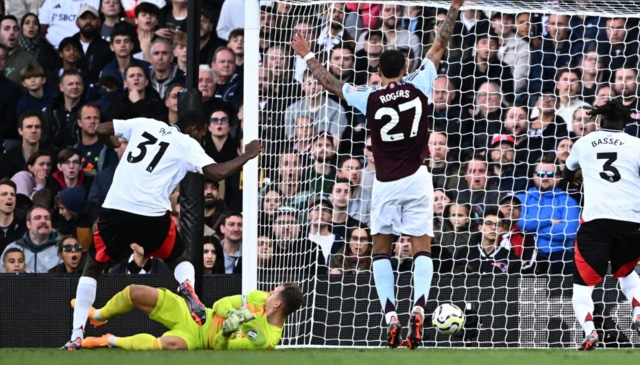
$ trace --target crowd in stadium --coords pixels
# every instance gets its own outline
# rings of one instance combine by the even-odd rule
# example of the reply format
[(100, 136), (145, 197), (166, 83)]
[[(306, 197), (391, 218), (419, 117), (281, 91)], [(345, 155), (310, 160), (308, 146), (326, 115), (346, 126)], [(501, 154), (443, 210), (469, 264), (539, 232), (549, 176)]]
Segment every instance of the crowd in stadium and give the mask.
[[(435, 189), (435, 229), (432, 252), (437, 273), (571, 273), (573, 244), (580, 222), (582, 200), (581, 181), (563, 181), (561, 171), (575, 141), (598, 128), (588, 110), (613, 98), (638, 111), (638, 19), (527, 13), (513, 14), (468, 10), (461, 12), (434, 86), (429, 166)], [(4, 151), (0, 160), (0, 250), (3, 262), (0, 272), (63, 273), (80, 275), (84, 253), (92, 242), (92, 229), (126, 144), (114, 151), (100, 144), (94, 130), (99, 122), (148, 116), (174, 125), (178, 119), (178, 93), (185, 85), (187, 0), (111, 0), (76, 2), (65, 0), (6, 0), (0, 28), (0, 132)], [(446, 9), (378, 3), (331, 3), (299, 6), (262, 0), (260, 21), (259, 132), (265, 151), (260, 161), (258, 262), (261, 269), (291, 269), (310, 276), (316, 273), (348, 274), (371, 269), (371, 236), (368, 225), (376, 169), (364, 116), (321, 87), (288, 45), (294, 31), (300, 32), (335, 77), (355, 85), (380, 86), (377, 63), (383, 50), (394, 48), (406, 54), (408, 72), (418, 69), (446, 15)], [(201, 18), (199, 83), (205, 116), (210, 122), (203, 148), (217, 163), (232, 160), (243, 150), (244, 0), (205, 0)], [(242, 265), (242, 173), (220, 182), (206, 181), (203, 194), (206, 226), (203, 264), (207, 273), (240, 273)], [(135, 250), (109, 270), (114, 273), (169, 274), (164, 263)], [(393, 254), (397, 271), (411, 271), (412, 258), (409, 237), (398, 237)], [(179, 191), (172, 194), (173, 216), (179, 225)], [(603, 173), (611, 172), (610, 161), (603, 160)], [(629, 125), (626, 132), (637, 136), (637, 125)]]

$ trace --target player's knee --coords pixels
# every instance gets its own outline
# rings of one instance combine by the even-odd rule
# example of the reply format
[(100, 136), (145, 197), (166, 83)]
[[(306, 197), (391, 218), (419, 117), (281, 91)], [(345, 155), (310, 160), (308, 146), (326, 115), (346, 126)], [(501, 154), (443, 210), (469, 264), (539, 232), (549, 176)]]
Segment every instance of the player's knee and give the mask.
[(148, 287), (139, 285), (138, 285), (133, 284), (128, 286), (129, 290), (129, 293), (131, 301), (134, 305), (138, 304), (143, 303), (146, 296), (147, 291)]
[(186, 350), (189, 348), (188, 347), (185, 341), (180, 338), (173, 336), (167, 336), (161, 338), (161, 343), (163, 351), (164, 350)]

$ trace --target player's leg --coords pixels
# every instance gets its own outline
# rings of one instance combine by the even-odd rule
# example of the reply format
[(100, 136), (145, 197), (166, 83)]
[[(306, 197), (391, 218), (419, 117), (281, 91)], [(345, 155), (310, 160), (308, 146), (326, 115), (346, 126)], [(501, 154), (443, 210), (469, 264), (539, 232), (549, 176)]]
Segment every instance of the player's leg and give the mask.
[(619, 280), (621, 289), (630, 304), (632, 308), (632, 316), (633, 329), (640, 334), (640, 276), (634, 271), (640, 257), (640, 250), (637, 245), (640, 240), (640, 225), (632, 222), (615, 222), (618, 227), (613, 233), (615, 237), (615, 242), (611, 251), (611, 264), (613, 276)]
[(572, 301), (574, 312), (585, 333), (585, 338), (579, 348), (585, 351), (595, 349), (598, 342), (598, 338), (593, 321), (594, 304), (592, 294), (594, 288), (603, 278), (607, 271), (610, 252), (610, 239), (605, 229), (601, 228), (603, 223), (596, 220), (582, 224), (578, 232), (577, 238), (574, 249), (574, 264), (573, 277), (574, 281)]
[(383, 310), (385, 314), (385, 320), (388, 326), (387, 337), (389, 346), (393, 348), (397, 347), (402, 344), (401, 333), (402, 326), (399, 323), (395, 305), (395, 280), (390, 258), (391, 248), (394, 239), (394, 235), (390, 234), (375, 234), (373, 237), (373, 253), (372, 268), (376, 290)]
[[(189, 260), (189, 256), (175, 226), (175, 223), (169, 214), (155, 219), (149, 224), (149, 235), (144, 239), (150, 241), (152, 246), (157, 241), (163, 242), (159, 249), (146, 255), (164, 259), (165, 263), (174, 271), (174, 276), (179, 285), (178, 291), (182, 297), (186, 300), (193, 319), (199, 325), (203, 325), (206, 321), (206, 312), (204, 304), (201, 302), (194, 290), (195, 278), (195, 269), (193, 265)], [(164, 229), (158, 229), (158, 227), (167, 227)]]
[(83, 342), (83, 348), (117, 347), (126, 350), (141, 350), (145, 351), (156, 350), (188, 350), (187, 342), (181, 337), (177, 336), (169, 336), (165, 335), (161, 337), (157, 338), (152, 335), (143, 333), (125, 337), (118, 337), (111, 334), (107, 334), (100, 337), (88, 337)]

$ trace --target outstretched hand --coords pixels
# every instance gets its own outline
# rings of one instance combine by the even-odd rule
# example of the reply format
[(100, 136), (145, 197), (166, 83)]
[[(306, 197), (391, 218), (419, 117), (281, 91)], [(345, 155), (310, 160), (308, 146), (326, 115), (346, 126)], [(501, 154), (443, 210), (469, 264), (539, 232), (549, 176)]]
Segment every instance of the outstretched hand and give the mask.
[(464, 0), (453, 0), (452, 3), (452, 5), (458, 7), (458, 8), (462, 6), (464, 4)]
[[(298, 29), (295, 29), (295, 33), (290, 44), (291, 46), (298, 55), (302, 57), (306, 56), (310, 51), (310, 48), (308, 43)], [(459, 1), (461, 0), (456, 0)]]
[(245, 153), (252, 159), (256, 157), (261, 154), (263, 150), (259, 140), (254, 140), (245, 146)]

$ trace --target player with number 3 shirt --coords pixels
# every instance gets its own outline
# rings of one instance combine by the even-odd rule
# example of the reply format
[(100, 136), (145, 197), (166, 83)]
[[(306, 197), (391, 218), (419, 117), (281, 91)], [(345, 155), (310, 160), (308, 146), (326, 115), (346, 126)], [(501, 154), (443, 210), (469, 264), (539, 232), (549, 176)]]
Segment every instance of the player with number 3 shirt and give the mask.
[(199, 173), (214, 181), (220, 181), (239, 171), (245, 163), (259, 155), (262, 150), (259, 141), (253, 141), (245, 147), (245, 153), (231, 161), (217, 164), (204, 151), (200, 143), (206, 132), (208, 122), (201, 113), (188, 112), (181, 116), (174, 127), (163, 122), (146, 118), (138, 118), (102, 123), (95, 129), (100, 141), (109, 147), (116, 148), (120, 145), (118, 137), (127, 139), (128, 145), (116, 170), (113, 181), (101, 210), (87, 262), (76, 293), (72, 339), (61, 349), (76, 350), (81, 348), (85, 325), (95, 298), (97, 279), (109, 263), (117, 260), (127, 253), (133, 243), (143, 248), (146, 257), (153, 256), (164, 260), (173, 269), (176, 280), (180, 283), (179, 292), (186, 300), (191, 316), (198, 325), (203, 325), (206, 320), (205, 308), (193, 290), (195, 271), (170, 215), (171, 207), (169, 197), (188, 172)]
[[(290, 44), (298, 55), (304, 58), (310, 71), (325, 88), (365, 114), (371, 135), (373, 156), (376, 162), (376, 176), (372, 190), (371, 229), (373, 236), (373, 272), (376, 288), (388, 327), (387, 332), (388, 345), (393, 348), (405, 343), (412, 350), (421, 345), (424, 314), (433, 275), (433, 263), (431, 259), (431, 238), (433, 234), (433, 203), (434, 195), (431, 176), (423, 162), (428, 155), (428, 145), (433, 85), (437, 75), (437, 67), (453, 32), (454, 25), (464, 0), (453, 0), (434, 42), (418, 70), (408, 76), (405, 56), (397, 50), (386, 50), (380, 56), (378, 72), (382, 81), (382, 87), (366, 87), (343, 83), (330, 74), (309, 50), (309, 45), (297, 30)], [(394, 286), (394, 277), (390, 259), (391, 248), (394, 237), (402, 234), (411, 236), (414, 265), (414, 302), (409, 321), (406, 341), (401, 340), (401, 329), (395, 307)]]

